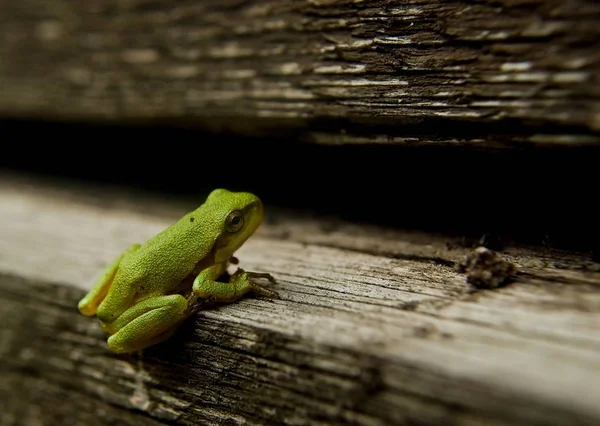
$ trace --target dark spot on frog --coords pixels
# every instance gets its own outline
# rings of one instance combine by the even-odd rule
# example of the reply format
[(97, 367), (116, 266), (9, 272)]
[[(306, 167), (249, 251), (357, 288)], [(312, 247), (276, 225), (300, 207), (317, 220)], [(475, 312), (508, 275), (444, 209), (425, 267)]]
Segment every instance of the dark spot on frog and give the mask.
[(190, 222), (194, 222), (195, 218), (194, 217), (190, 217)]

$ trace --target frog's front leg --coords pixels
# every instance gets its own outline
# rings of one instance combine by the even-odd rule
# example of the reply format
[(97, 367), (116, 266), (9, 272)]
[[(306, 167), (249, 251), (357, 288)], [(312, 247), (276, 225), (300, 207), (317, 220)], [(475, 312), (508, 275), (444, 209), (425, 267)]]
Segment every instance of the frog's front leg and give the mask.
[(211, 299), (217, 302), (223, 302), (227, 303), (236, 301), (251, 291), (263, 296), (273, 298), (278, 298), (279, 296), (277, 292), (265, 288), (254, 282), (254, 279), (265, 278), (274, 283), (276, 282), (271, 275), (267, 273), (257, 273), (249, 272), (239, 269), (230, 277), (229, 283), (214, 281), (225, 271), (226, 265), (218, 264), (202, 271), (196, 278), (193, 284), (193, 294), (197, 297), (204, 299)]
[(138, 351), (167, 339), (175, 330), (193, 311), (189, 307), (188, 300), (179, 294), (154, 297), (141, 301), (124, 312), (113, 322), (109, 324), (103, 324), (103, 329), (112, 335), (108, 339), (108, 346), (114, 353), (121, 353)]
[(139, 249), (140, 244), (133, 244), (116, 258), (105, 268), (97, 279), (92, 288), (80, 301), (78, 305), (78, 309), (83, 315), (92, 316), (96, 314), (98, 307), (104, 299), (113, 281), (115, 275), (123, 258), (129, 254)]

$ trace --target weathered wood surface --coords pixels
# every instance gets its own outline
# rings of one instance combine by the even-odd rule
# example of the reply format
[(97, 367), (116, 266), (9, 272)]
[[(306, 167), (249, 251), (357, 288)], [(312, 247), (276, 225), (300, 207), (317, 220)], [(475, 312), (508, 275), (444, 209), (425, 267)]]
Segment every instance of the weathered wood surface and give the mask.
[(326, 0), (243, 1), (95, 0), (4, 0), (0, 5), (0, 115), (93, 120), (188, 122), (210, 130), (225, 130), (250, 134), (282, 134), (305, 140), (327, 143), (444, 143), (511, 146), (524, 143), (549, 144), (600, 144), (600, 3), (594, 0), (460, 1), (420, 0), (407, 2)]
[(311, 219), (272, 217), (238, 254), (244, 269), (271, 272), (279, 281), (280, 300), (246, 299), (238, 303), (201, 312), (164, 345), (148, 349), (141, 358), (109, 354), (97, 323), (78, 314), (75, 304), (107, 261), (134, 241), (141, 241), (163, 228), (192, 205), (99, 188), (54, 185), (2, 175), (0, 186), (0, 387), (1, 425), (30, 424), (339, 424), (376, 425), (404, 424), (505, 425), (596, 425), (600, 420), (600, 275), (584, 257), (571, 253), (512, 247), (501, 254), (518, 265), (521, 271), (516, 282), (501, 289), (468, 293), (463, 276), (452, 268), (469, 250), (442, 237)]

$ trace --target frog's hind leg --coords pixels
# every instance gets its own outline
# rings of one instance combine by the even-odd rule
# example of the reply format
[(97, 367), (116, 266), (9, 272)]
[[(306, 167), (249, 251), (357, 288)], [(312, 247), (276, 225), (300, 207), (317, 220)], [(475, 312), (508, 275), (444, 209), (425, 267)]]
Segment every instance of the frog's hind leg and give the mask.
[(92, 316), (96, 314), (98, 307), (105, 297), (113, 281), (114, 277), (123, 258), (127, 255), (137, 250), (141, 246), (138, 244), (134, 244), (122, 253), (108, 265), (97, 279), (93, 287), (80, 301), (78, 305), (78, 308), (81, 313), (86, 316)]
[(108, 346), (114, 353), (122, 353), (138, 351), (167, 339), (175, 330), (192, 312), (188, 307), (188, 302), (186, 298), (178, 294), (153, 297), (142, 301), (126, 311), (107, 327), (113, 333), (108, 340)]

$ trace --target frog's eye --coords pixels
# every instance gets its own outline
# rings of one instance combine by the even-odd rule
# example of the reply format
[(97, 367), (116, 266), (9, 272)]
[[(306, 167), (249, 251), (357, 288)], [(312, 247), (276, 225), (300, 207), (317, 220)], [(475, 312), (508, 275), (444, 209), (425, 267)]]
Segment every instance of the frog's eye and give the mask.
[(234, 233), (240, 230), (244, 223), (244, 219), (243, 215), (240, 210), (235, 210), (228, 215), (226, 219), (226, 227), (229, 232)]

